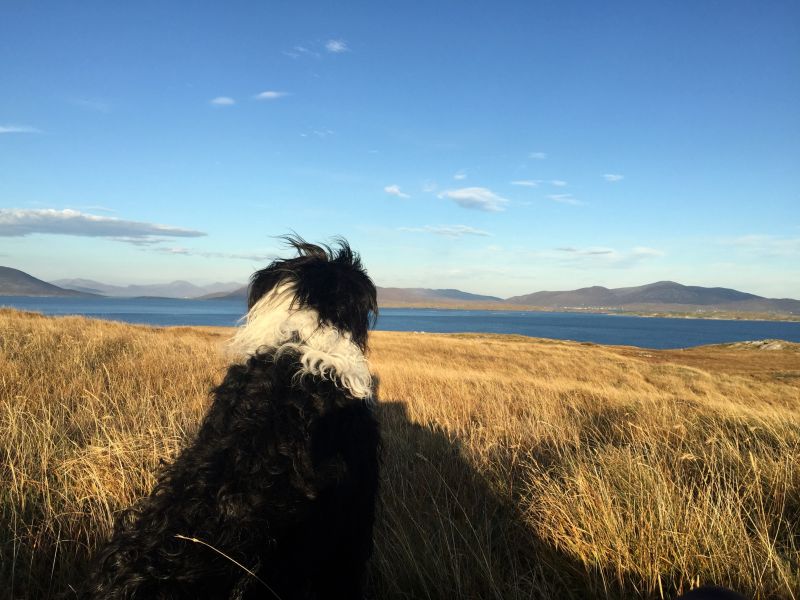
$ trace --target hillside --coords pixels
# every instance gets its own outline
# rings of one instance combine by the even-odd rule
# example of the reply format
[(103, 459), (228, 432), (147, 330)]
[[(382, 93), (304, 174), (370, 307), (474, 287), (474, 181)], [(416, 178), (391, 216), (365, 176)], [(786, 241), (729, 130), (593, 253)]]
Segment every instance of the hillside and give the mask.
[(481, 295), (464, 292), (456, 289), (442, 289), (378, 287), (378, 299), (379, 305), (388, 306), (395, 304), (411, 303), (409, 304), (428, 303), (459, 304), (477, 302), (502, 302), (501, 298), (493, 296)]
[(53, 284), (63, 288), (98, 294), (111, 297), (129, 297), (152, 296), (171, 298), (197, 298), (206, 296), (210, 294), (225, 294), (238, 287), (237, 283), (217, 283), (201, 286), (193, 284), (187, 281), (178, 280), (163, 284), (145, 284), (121, 286), (107, 284), (87, 279), (61, 279), (52, 282)]
[(248, 291), (248, 286), (244, 285), (237, 288), (232, 291), (211, 293), (202, 296), (198, 299), (209, 299), (232, 300), (246, 300)]
[[(685, 316), (723, 316), (727, 318), (747, 318), (746, 314), (753, 314), (755, 318), (778, 318), (782, 315), (792, 317), (800, 316), (800, 301), (792, 299), (772, 299), (728, 288), (689, 286), (670, 281), (663, 281), (640, 286), (619, 288), (595, 286), (566, 291), (542, 291), (503, 299), (496, 296), (475, 294), (453, 289), (378, 287), (378, 300), (381, 307), (413, 307), (521, 310), (573, 310), (638, 312), (646, 314), (661, 313), (680, 313)], [(6, 275), (0, 274), (0, 295), (76, 295), (69, 291), (113, 297), (156, 296), (174, 298), (211, 299), (245, 301), (248, 287), (231, 282), (199, 286), (186, 281), (176, 281), (166, 284), (116, 286), (85, 279), (61, 279), (49, 284), (15, 269), (4, 267)]]
[[(454, 289), (401, 288), (391, 288), (377, 287), (378, 301), (380, 306), (392, 306), (413, 304), (418, 305), (431, 305), (448, 304), (457, 305), (467, 303), (487, 303), (502, 302), (502, 299), (498, 297), (473, 294)], [(247, 295), (247, 287), (244, 286), (232, 292), (215, 294), (210, 294), (204, 297), (210, 299), (244, 299)]]
[[(383, 477), (367, 596), (379, 600), (398, 598), (459, 599), (670, 599), (696, 581), (729, 585), (755, 600), (796, 597), (800, 584), (800, 479), (797, 472), (800, 454), (800, 345), (777, 343), (724, 345), (677, 351), (655, 351), (493, 335), (441, 335), (377, 332), (371, 335), (371, 366), (381, 379), (378, 415), (383, 431)], [(169, 460), (192, 435), (207, 406), (207, 391), (223, 377), (225, 360), (220, 351), (231, 331), (223, 328), (152, 328), (73, 317), (52, 318), (0, 309), (0, 415), (0, 436), (6, 448), (0, 475), (0, 575), (8, 596), (23, 600), (50, 600), (82, 576), (88, 551), (109, 534), (112, 516), (151, 488), (163, 460)]]
[(791, 299), (771, 299), (726, 288), (713, 287), (687, 286), (672, 281), (664, 281), (641, 286), (610, 289), (599, 286), (590, 287), (569, 291), (544, 291), (510, 298), (505, 301), (513, 304), (534, 306), (546, 308), (588, 308), (642, 310), (706, 310), (760, 312), (779, 312), (800, 314), (800, 301)]
[(8, 267), (0, 266), (0, 296), (53, 296), (74, 297), (89, 296), (90, 294), (73, 290), (65, 289), (38, 279), (20, 270)]

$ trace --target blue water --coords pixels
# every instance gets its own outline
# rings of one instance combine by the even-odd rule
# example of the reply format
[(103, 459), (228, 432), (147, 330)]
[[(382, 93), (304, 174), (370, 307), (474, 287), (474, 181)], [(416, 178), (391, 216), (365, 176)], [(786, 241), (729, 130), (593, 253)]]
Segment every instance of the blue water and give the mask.
[[(510, 334), (618, 345), (629, 345), (659, 349), (772, 338), (781, 339), (800, 343), (800, 322), (745, 321), (657, 318), (579, 313), (567, 313), (433, 309), (387, 309), (382, 310), (375, 329), (383, 330), (440, 333), (474, 332)], [(123, 299), (105, 298), (56, 298), (0, 297), (0, 306), (7, 306), (54, 315), (78, 314), (90, 317), (163, 326), (174, 325), (195, 325), (234, 326), (245, 310), (244, 302), (230, 300), (189, 300), (150, 298)]]

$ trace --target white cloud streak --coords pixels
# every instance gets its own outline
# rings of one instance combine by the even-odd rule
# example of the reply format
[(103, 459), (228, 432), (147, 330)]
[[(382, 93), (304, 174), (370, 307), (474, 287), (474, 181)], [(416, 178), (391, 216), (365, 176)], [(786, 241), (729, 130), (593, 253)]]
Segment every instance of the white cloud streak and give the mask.
[(231, 106), (236, 104), (236, 102), (233, 98), (225, 96), (214, 97), (211, 101), (210, 99), (210, 104), (221, 107), (226, 106)]
[(546, 197), (555, 202), (576, 206), (585, 204), (572, 196), (572, 194), (551, 194)]
[(498, 195), (489, 189), (481, 187), (468, 187), (443, 191), (437, 196), (440, 198), (453, 200), (455, 203), (464, 208), (479, 210), (490, 212), (500, 212), (505, 210), (505, 206), (509, 203), (509, 200)]
[(462, 225), (451, 225), (449, 226), (435, 226), (413, 227), (402, 227), (397, 229), (400, 231), (418, 233), (430, 233), (450, 238), (460, 238), (467, 235), (474, 236), (490, 236), (491, 234), (485, 231), (468, 226)]
[(552, 186), (559, 187), (565, 187), (569, 184), (565, 181), (561, 180), (551, 180), (550, 182)]
[(274, 253), (232, 253), (205, 251), (182, 247), (158, 247), (151, 250), (163, 254), (182, 256), (197, 256), (205, 258), (218, 258), (244, 260), (262, 262), (274, 260), (278, 256)]
[(589, 247), (585, 248), (567, 247), (557, 248), (553, 251), (536, 252), (537, 258), (555, 259), (568, 265), (578, 267), (607, 268), (620, 268), (629, 267), (645, 261), (656, 259), (665, 256), (664, 251), (644, 246), (637, 246), (627, 250), (621, 250), (605, 247)]
[(526, 187), (538, 187), (541, 182), (540, 180), (517, 180), (509, 182), (512, 185)]
[(399, 186), (395, 184), (391, 185), (384, 186), (384, 190), (387, 194), (401, 198), (410, 198), (410, 195), (402, 192)]
[(27, 133), (42, 133), (40, 129), (33, 127), (25, 125), (7, 125), (3, 126), (0, 126), (0, 134)]
[(291, 58), (296, 59), (300, 58), (302, 56), (317, 58), (320, 58), (321, 55), (317, 52), (308, 48), (308, 47), (300, 45), (295, 45), (291, 51), (284, 51), (283, 54)]
[(278, 91), (272, 90), (268, 90), (260, 93), (254, 97), (258, 100), (275, 100), (289, 95), (288, 92)]
[(547, 154), (544, 152), (532, 152), (527, 156), (531, 159), (536, 160), (543, 160), (547, 158)]
[(454, 180), (463, 180), (467, 178), (467, 174), (465, 170), (460, 170), (454, 174), (453, 177)]
[(51, 234), (87, 237), (101, 237), (138, 245), (149, 245), (171, 237), (201, 237), (208, 234), (200, 231), (146, 222), (127, 220), (114, 217), (89, 214), (70, 209), (0, 209), (0, 237), (21, 237), (33, 234)]
[(624, 176), (620, 174), (604, 174), (603, 177), (607, 182), (612, 183), (618, 182), (624, 179)]

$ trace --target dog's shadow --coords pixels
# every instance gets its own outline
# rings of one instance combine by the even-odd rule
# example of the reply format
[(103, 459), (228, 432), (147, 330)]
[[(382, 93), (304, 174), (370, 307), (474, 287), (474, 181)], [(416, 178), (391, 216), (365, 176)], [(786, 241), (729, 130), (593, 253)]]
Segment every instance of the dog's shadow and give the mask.
[(383, 436), (381, 492), (375, 528), (375, 551), (369, 567), (368, 598), (503, 598), (625, 598), (624, 590), (614, 589), (613, 584), (540, 539), (519, 513), (513, 499), (502, 499), (489, 482), (466, 458), (456, 437), (437, 426), (416, 424), (409, 418), (406, 403), (385, 400), (377, 405)]

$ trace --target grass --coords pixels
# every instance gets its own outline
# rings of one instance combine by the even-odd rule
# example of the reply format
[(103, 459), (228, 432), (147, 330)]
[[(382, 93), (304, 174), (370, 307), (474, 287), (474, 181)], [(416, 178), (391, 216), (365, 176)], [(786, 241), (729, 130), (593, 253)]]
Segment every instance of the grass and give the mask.
[[(800, 352), (794, 344), (770, 351), (739, 345), (664, 352), (503, 336), (441, 335), (375, 332), (370, 360), (380, 379), (380, 415), (384, 432), (383, 485), (368, 589), (374, 598), (663, 598), (701, 582), (730, 585), (757, 598), (800, 598)], [(109, 532), (115, 513), (149, 490), (161, 460), (169, 460), (193, 432), (208, 403), (208, 389), (222, 377), (226, 365), (220, 351), (229, 332), (223, 329), (150, 328), (71, 317), (57, 319), (2, 309), (0, 319), (0, 596), (29, 600), (53, 597), (79, 578), (88, 554)]]

